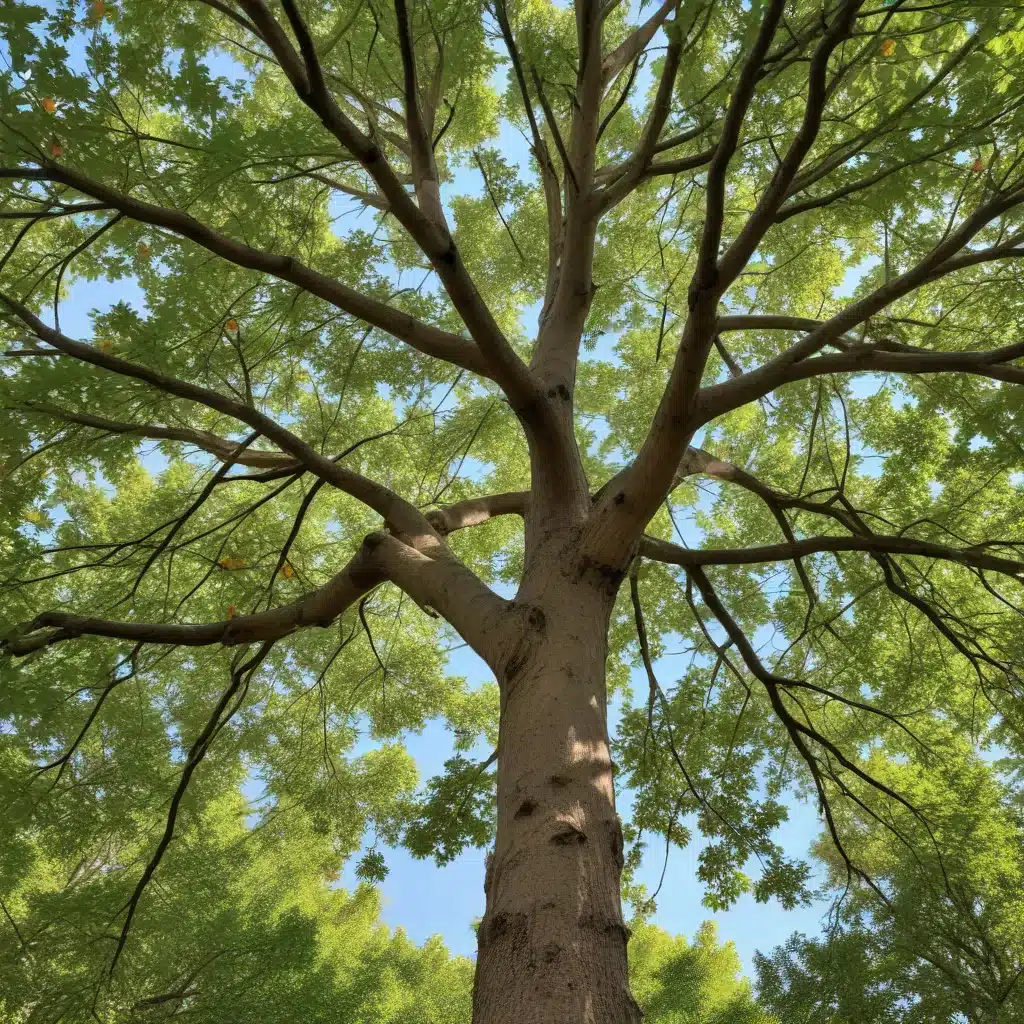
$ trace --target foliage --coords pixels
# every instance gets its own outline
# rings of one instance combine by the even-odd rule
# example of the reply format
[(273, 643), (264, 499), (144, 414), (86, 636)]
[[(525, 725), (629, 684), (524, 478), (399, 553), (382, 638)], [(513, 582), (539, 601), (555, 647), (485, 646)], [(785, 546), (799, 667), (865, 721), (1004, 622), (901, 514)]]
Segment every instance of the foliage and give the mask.
[(719, 944), (713, 923), (705, 922), (690, 945), (684, 937), (673, 937), (650, 924), (641, 924), (634, 931), (630, 946), (630, 980), (635, 996), (645, 1012), (645, 1019), (663, 1024), (776, 1024), (776, 1020), (757, 1005), (748, 982), (740, 977), (739, 959), (730, 943)]
[[(821, 940), (794, 935), (785, 946), (756, 957), (761, 997), (780, 1017), (822, 1024), (901, 1021), (907, 1024), (938, 1024), (958, 1017), (971, 1022), (1013, 1020), (1023, 1011), (1024, 993), (1018, 984), (1024, 967), (1024, 824), (1018, 811), (1009, 807), (1004, 785), (989, 764), (977, 758), (963, 740), (946, 734), (931, 738), (935, 769), (926, 773), (919, 765), (889, 761), (879, 768), (893, 785), (898, 782), (927, 820), (931, 835), (923, 835), (924, 823), (900, 807), (893, 810), (891, 821), (862, 821), (853, 841), (859, 862), (868, 865), (880, 891), (861, 888), (843, 891), (845, 876), (824, 844), (820, 853), (832, 862), (837, 901), (832, 930)], [(899, 842), (888, 826), (897, 828)]]
[[(399, 932), (393, 935), (378, 923), (380, 897), (367, 885), (350, 894), (327, 884), (337, 877), (337, 853), (299, 808), (282, 808), (253, 831), (245, 824), (246, 804), (236, 790), (227, 790), (209, 802), (182, 830), (162, 864), (158, 896), (139, 909), (130, 966), (99, 987), (110, 962), (109, 923), (133, 889), (133, 849), (110, 845), (99, 858), (87, 837), (67, 836), (64, 851), (44, 836), (12, 855), (13, 834), (5, 835), (4, 909), (9, 918), (0, 937), (0, 1018), (11, 1023), (42, 1020), (88, 1021), (159, 1020), (185, 1013), (194, 1021), (243, 1022), (292, 1020), (456, 1024), (469, 1019), (470, 961), (450, 957), (438, 939), (419, 949)], [(10, 877), (14, 859), (22, 866), (17, 878)]]

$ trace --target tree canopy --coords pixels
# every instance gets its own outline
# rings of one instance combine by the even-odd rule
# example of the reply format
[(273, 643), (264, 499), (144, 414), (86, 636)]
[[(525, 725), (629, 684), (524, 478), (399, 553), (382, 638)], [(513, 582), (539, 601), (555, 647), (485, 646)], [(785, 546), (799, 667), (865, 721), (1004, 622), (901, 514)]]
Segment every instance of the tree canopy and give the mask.
[[(657, 1020), (690, 1020), (679, 993), (651, 965), (697, 956), (701, 1020), (755, 1020), (759, 1011), (709, 936), (686, 949), (642, 924), (656, 897), (636, 880), (643, 853), (703, 839), (697, 879), (709, 907), (729, 907), (742, 893), (792, 907), (821, 894), (804, 851), (786, 849), (777, 835), (795, 798), (819, 808), (830, 934), (799, 940), (760, 963), (767, 1008), (823, 1021), (1003, 1019), (1021, 999), (1022, 582), (1024, 582), (1024, 16), (1017, 2), (924, 0), (0, 0), (0, 851), (4, 954), (17, 964), (4, 1012), (55, 1023), (70, 1005), (230, 1005), (239, 1020), (349, 1007), (369, 1020), (468, 1020), (469, 966), (377, 930), (370, 889), (346, 896), (325, 884), (371, 833), (379, 841), (359, 864), (368, 883), (386, 870), (389, 845), (442, 861), (496, 842), (491, 902), (526, 861), (503, 842), (541, 799), (521, 796), (520, 739), (509, 739), (511, 694), (524, 672), (537, 720), (512, 736), (545, 735), (571, 680), (587, 677), (581, 711), (549, 747), (578, 766), (592, 752), (593, 776), (569, 779), (552, 753), (535, 850), (582, 865), (598, 844), (573, 816), (582, 794), (632, 792), (632, 816), (618, 829), (606, 823), (615, 905), (600, 935), (622, 934), (619, 871), (647, 966), (635, 965), (632, 986)], [(437, 778), (421, 780), (403, 741), (439, 717), (452, 732), (453, 754)], [(448, 669), (448, 655), (464, 643), (486, 660), (496, 680), (476, 687)], [(99, 281), (124, 291), (72, 328), (69, 307)], [(237, 787), (257, 778), (267, 794), (251, 829)], [(537, 651), (576, 642), (555, 684)], [(836, 952), (856, 967), (859, 993), (835, 988)], [(494, 942), (514, 942), (496, 911), (481, 929)], [(579, 667), (596, 650), (608, 679)], [(622, 712), (607, 744), (607, 701)]]

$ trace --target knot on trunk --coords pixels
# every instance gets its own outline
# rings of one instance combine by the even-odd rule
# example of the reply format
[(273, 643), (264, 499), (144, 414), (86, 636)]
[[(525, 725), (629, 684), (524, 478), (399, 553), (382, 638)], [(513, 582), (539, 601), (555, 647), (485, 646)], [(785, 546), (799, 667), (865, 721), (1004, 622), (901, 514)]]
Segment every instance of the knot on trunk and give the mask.
[(511, 953), (528, 947), (530, 936), (529, 920), (526, 914), (501, 912), (482, 922), (478, 935), (478, 939), (481, 950), (500, 941), (507, 952)]
[(562, 951), (562, 947), (557, 943), (552, 942), (545, 945), (541, 951), (541, 960), (546, 963), (550, 963), (559, 957)]
[(434, 509), (428, 511), (425, 515), (426, 520), (440, 536), (445, 537), (450, 531), (450, 525), (447, 513), (442, 509)]
[(580, 579), (588, 577), (595, 579), (602, 592), (613, 598), (617, 593), (620, 585), (626, 573), (626, 569), (622, 567), (602, 564), (590, 558), (584, 558), (580, 564), (578, 575)]
[(365, 536), (363, 540), (363, 545), (364, 549), (371, 552), (377, 548), (387, 539), (388, 535), (386, 531), (382, 530), (376, 530)]
[(612, 936), (626, 944), (631, 936), (632, 932), (621, 919), (610, 918), (603, 915), (586, 914), (580, 917), (577, 922), (580, 929), (597, 932), (604, 935)]
[(537, 802), (526, 798), (520, 805), (513, 817), (518, 820), (531, 816), (537, 808)]
[(575, 825), (569, 822), (561, 822), (558, 829), (552, 836), (550, 842), (555, 845), (564, 846), (582, 845), (587, 842), (587, 837), (585, 833)]
[(511, 601), (507, 609), (515, 613), (522, 625), (518, 635), (512, 638), (501, 670), (498, 674), (500, 683), (506, 687), (506, 699), (511, 691), (512, 685), (529, 662), (536, 648), (539, 638), (543, 636), (547, 627), (547, 620), (544, 611), (539, 607)]

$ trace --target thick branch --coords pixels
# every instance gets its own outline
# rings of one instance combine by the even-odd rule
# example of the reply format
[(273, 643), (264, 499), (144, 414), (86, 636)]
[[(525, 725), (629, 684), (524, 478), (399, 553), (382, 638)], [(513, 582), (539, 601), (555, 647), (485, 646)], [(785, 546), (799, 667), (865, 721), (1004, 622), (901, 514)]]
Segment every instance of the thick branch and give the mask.
[(543, 403), (532, 375), (509, 343), (477, 289), (445, 224), (436, 222), (416, 204), (372, 135), (365, 135), (343, 111), (326, 84), (314, 42), (293, 0), (281, 0), (301, 51), (297, 54), (262, 0), (238, 0), (240, 4), (263, 34), (300, 99), (318, 116), (325, 127), (364, 168), (388, 202), (392, 214), (428, 258), (451, 301), (486, 360), (487, 374), (497, 381), (524, 422), (531, 420)]
[(894, 110), (885, 115), (881, 120), (859, 135), (840, 144), (835, 151), (824, 158), (818, 165), (808, 168), (795, 179), (789, 194), (793, 196), (840, 167), (859, 153), (870, 143), (884, 135), (887, 129), (894, 129), (902, 117), (916, 108), (966, 57), (983, 43), (983, 37), (975, 31), (960, 48), (951, 55), (928, 81)]
[(3, 642), (1, 649), (16, 657), (83, 635), (110, 637), (140, 643), (169, 644), (183, 646), (238, 645), (261, 641), (273, 641), (310, 626), (327, 627), (349, 607), (386, 578), (378, 562), (373, 558), (372, 547), (365, 545), (359, 553), (325, 585), (294, 602), (261, 612), (210, 623), (196, 624), (123, 622), (61, 612), (44, 612), (28, 623), (16, 628)]
[[(702, 473), (718, 479), (735, 482), (757, 494), (768, 507), (787, 542), (794, 543), (796, 539), (786, 513), (784, 500), (751, 474), (730, 463), (719, 460), (702, 449), (690, 446), (682, 459), (673, 482), (673, 489), (684, 478), (694, 473)], [(799, 555), (794, 560), (796, 571), (807, 596), (810, 609), (817, 604), (817, 593)]]
[(699, 404), (700, 422), (706, 422), (768, 394), (785, 384), (822, 375), (851, 372), (890, 372), (910, 374), (923, 374), (955, 372), (976, 375), (1015, 384), (1024, 384), (1024, 368), (1005, 364), (1012, 360), (1024, 357), (1024, 343), (991, 350), (972, 352), (933, 352), (905, 346), (895, 348), (880, 343), (876, 345), (859, 345), (840, 352), (815, 357), (788, 365), (777, 360), (759, 369), (705, 389), (701, 393)]
[(954, 271), (990, 260), (1023, 255), (1022, 239), (1016, 236), (1011, 242), (972, 252), (963, 251), (973, 238), (993, 220), (1024, 202), (1024, 188), (1019, 184), (998, 194), (980, 206), (954, 231), (949, 232), (918, 264), (861, 299), (851, 303), (837, 315), (824, 322), (795, 345), (758, 369), (725, 384), (706, 389), (700, 397), (701, 415), (706, 423), (702, 407), (721, 389), (735, 387), (751, 394), (743, 402), (765, 394), (778, 384), (763, 389), (762, 384), (774, 380), (781, 383), (788, 379), (785, 371), (833, 342), (895, 301), (925, 284)]
[(539, 128), (533, 108), (522, 62), (508, 18), (504, 0), (496, 0), (495, 13), (524, 106), (531, 134), (531, 149), (538, 166), (545, 198), (548, 229), (548, 261), (545, 303), (540, 319), (544, 321), (547, 307), (553, 297), (558, 275), (558, 265), (562, 248), (562, 203), (559, 177), (545, 140)]
[(215, 391), (174, 378), (76, 341), (48, 326), (23, 305), (0, 293), (0, 302), (28, 326), (37, 337), (60, 351), (100, 368), (145, 382), (169, 394), (200, 403), (249, 425), (297, 459), (311, 472), (366, 504), (393, 526), (430, 549), (441, 545), (437, 535), (415, 507), (385, 486), (339, 464), (318, 452), (314, 448), (269, 417), (244, 403), (226, 397)]
[(668, 492), (681, 457), (694, 432), (684, 412), (699, 388), (700, 374), (713, 341), (719, 295), (718, 256), (725, 216), (726, 180), (729, 165), (737, 149), (745, 116), (755, 91), (763, 63), (782, 16), (786, 0), (769, 0), (756, 38), (743, 65), (726, 112), (720, 136), (707, 173), (705, 216), (695, 271), (689, 289), (689, 311), (670, 379), (644, 442), (633, 464), (620, 474), (595, 509), (584, 546), (586, 557), (601, 565), (624, 569), (644, 528)]
[(221, 460), (230, 459), (234, 463), (255, 468), (265, 469), (296, 470), (301, 464), (293, 457), (282, 452), (264, 451), (248, 448), (239, 453), (237, 443), (207, 431), (178, 426), (126, 423), (91, 414), (72, 411), (44, 403), (32, 403), (27, 406), (28, 411), (41, 413), (67, 422), (95, 428), (109, 433), (135, 436), (146, 439), (179, 441), (194, 445)]
[(755, 41), (742, 68), (726, 112), (721, 133), (708, 173), (705, 221), (699, 249), (698, 264), (692, 288), (695, 293), (713, 289), (717, 282), (717, 270), (718, 253), (724, 222), (727, 169), (738, 146), (743, 123), (761, 72), (761, 68), (785, 8), (785, 0), (770, 0)]
[[(594, 297), (593, 262), (599, 210), (594, 191), (597, 150), (603, 88), (601, 65), (601, 6), (593, 0), (580, 0), (575, 4), (579, 57), (568, 142), (564, 144), (554, 115), (535, 71), (534, 76), (539, 98), (570, 183), (565, 189), (564, 233), (558, 268), (552, 280), (554, 290), (546, 299), (543, 319), (540, 325), (531, 366), (549, 390), (554, 387), (563, 399), (571, 399), (575, 386), (578, 353), (586, 320)], [(563, 415), (562, 445), (573, 445), (570, 425), (565, 425)]]
[(429, 511), (425, 517), (440, 535), (444, 536), (458, 530), (482, 524), (497, 516), (513, 514), (525, 517), (529, 496), (528, 491), (502, 493), (475, 498), (470, 498), (456, 504)]
[(674, 9), (680, 6), (681, 0), (664, 0), (663, 4), (641, 25), (636, 28), (620, 45), (606, 55), (602, 62), (602, 74), (604, 82), (608, 83), (624, 68), (639, 56)]
[[(747, 330), (779, 330), (809, 332), (819, 329), (825, 322), (819, 319), (787, 315), (771, 314), (732, 314), (718, 317), (716, 328), (718, 333)], [(846, 347), (833, 340), (837, 347)]]
[(815, 50), (810, 62), (808, 76), (807, 97), (801, 126), (753, 212), (719, 261), (719, 288), (723, 290), (738, 275), (774, 221), (780, 205), (785, 199), (803, 161), (816, 140), (829, 96), (838, 83), (838, 78), (830, 84), (827, 79), (828, 64), (833, 52), (851, 31), (855, 15), (864, 0), (845, 0)]
[(186, 213), (139, 200), (90, 179), (76, 170), (62, 166), (47, 165), (41, 176), (66, 185), (86, 195), (92, 196), (136, 221), (162, 227), (192, 241), (236, 265), (265, 273), (294, 284), (373, 326), (383, 330), (427, 355), (447, 361), (485, 377), (491, 375), (476, 345), (470, 340), (429, 325), (402, 311), (370, 297), (306, 266), (294, 258), (266, 252), (252, 247), (215, 231)]
[(786, 543), (734, 549), (690, 549), (645, 536), (641, 543), (642, 554), (648, 558), (685, 567), (709, 565), (750, 564), (788, 560), (821, 552), (859, 551), (878, 554), (919, 556), (949, 561), (979, 569), (1001, 573), (1024, 583), (1024, 562), (987, 554), (982, 547), (956, 548), (911, 538), (871, 534), (864, 536), (828, 536), (808, 538)]
[(641, 139), (632, 157), (623, 164), (621, 174), (601, 192), (601, 211), (606, 211), (624, 198), (647, 173), (660, 135), (670, 112), (676, 77), (679, 69), (683, 47), (681, 37), (676, 32), (669, 45), (654, 101), (646, 122)]
[[(81, 635), (102, 636), (142, 643), (169, 644), (184, 646), (237, 645), (278, 640), (308, 626), (327, 627), (377, 585), (389, 580), (412, 597), (421, 608), (435, 608), (484, 659), (493, 659), (503, 639), (501, 616), (508, 605), (445, 548), (436, 549), (437, 557), (432, 558), (392, 535), (379, 530), (366, 537), (358, 553), (329, 582), (292, 603), (257, 613), (206, 624), (146, 623), (116, 621), (62, 612), (45, 612), (10, 632), (0, 648), (16, 658)], [(453, 529), (469, 525), (470, 510), (465, 503), (453, 507)], [(497, 496), (493, 503), (497, 515), (506, 496)], [(478, 511), (475, 521), (483, 521)]]
[(416, 61), (405, 0), (394, 0), (399, 42), (402, 62), (406, 128), (409, 138), (414, 187), (421, 209), (436, 224), (445, 225), (445, 218), (440, 197), (440, 186), (434, 154), (434, 148), (421, 110), (416, 68)]
[[(672, 175), (684, 172), (709, 163), (715, 152), (714, 147), (692, 156), (648, 162), (639, 180), (662, 175)], [(709, 130), (711, 123), (701, 123), (692, 128), (656, 143), (653, 148), (652, 155), (665, 152), (698, 138)], [(604, 165), (595, 171), (595, 182), (599, 185), (605, 185), (616, 180), (628, 166), (629, 160), (617, 163)]]
[(489, 665), (495, 665), (505, 639), (506, 612), (511, 603), (494, 592), (445, 548), (437, 558), (430, 558), (391, 535), (381, 531), (367, 538), (366, 545), (372, 545), (375, 558), (386, 577), (408, 594), (422, 609), (435, 609)]

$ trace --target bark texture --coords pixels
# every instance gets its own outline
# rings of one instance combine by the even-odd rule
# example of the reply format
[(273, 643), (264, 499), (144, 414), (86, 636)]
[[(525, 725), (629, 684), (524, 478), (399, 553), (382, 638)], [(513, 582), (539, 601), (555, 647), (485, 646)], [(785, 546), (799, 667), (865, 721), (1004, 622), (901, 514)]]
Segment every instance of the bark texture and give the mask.
[(485, 875), (486, 911), (479, 930), (473, 1024), (554, 1024), (558, 1022), (629, 1024), (642, 1016), (628, 989), (626, 950), (628, 934), (621, 911), (620, 877), (623, 861), (622, 829), (616, 811), (607, 722), (605, 670), (607, 626), (618, 580), (580, 570), (577, 562), (568, 558), (540, 567), (524, 587), (513, 614), (522, 620), (496, 667), (502, 694), (497, 800), (498, 818), (496, 844)]

